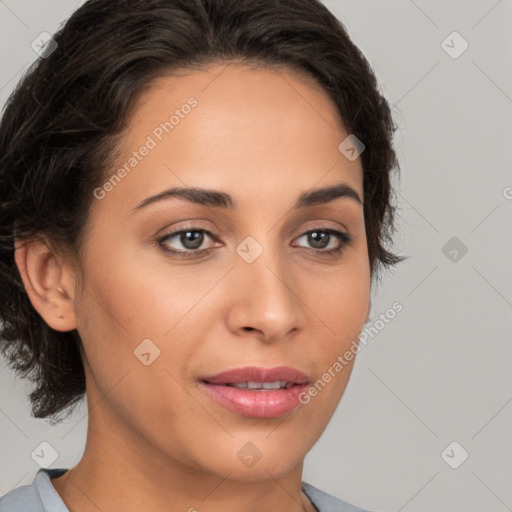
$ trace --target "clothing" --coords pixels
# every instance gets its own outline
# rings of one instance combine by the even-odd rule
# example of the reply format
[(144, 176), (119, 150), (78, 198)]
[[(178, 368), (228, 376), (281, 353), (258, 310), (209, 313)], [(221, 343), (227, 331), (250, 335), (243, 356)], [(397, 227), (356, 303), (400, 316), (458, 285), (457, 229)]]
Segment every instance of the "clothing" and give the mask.
[[(46, 469), (41, 468), (36, 474), (32, 484), (19, 487), (7, 493), (4, 497), (0, 498), (0, 512), (69, 512), (69, 511), (52, 484), (50, 478), (57, 477), (65, 473), (67, 469), (60, 468)], [(302, 482), (302, 490), (309, 498), (319, 512), (369, 512), (347, 503), (326, 493), (307, 483)]]

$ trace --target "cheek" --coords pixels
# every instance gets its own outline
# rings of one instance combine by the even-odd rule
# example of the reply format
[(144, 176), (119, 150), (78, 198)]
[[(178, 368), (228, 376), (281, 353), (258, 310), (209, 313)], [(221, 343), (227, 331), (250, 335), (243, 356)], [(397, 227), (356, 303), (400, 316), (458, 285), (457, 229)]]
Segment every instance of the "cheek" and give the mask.
[(316, 305), (314, 311), (319, 320), (318, 327), (325, 335), (315, 337), (318, 341), (309, 351), (310, 357), (315, 358), (315, 375), (308, 392), (304, 397), (305, 413), (313, 415), (317, 419), (317, 423), (312, 422), (310, 426), (313, 433), (318, 424), (327, 424), (334, 413), (347, 386), (357, 355), (358, 337), (363, 328), (368, 316), (370, 304), (370, 274), (362, 264), (357, 270), (353, 267), (341, 272), (324, 287), (323, 293), (319, 290), (309, 296), (309, 303)]
[[(79, 332), (83, 342), (86, 359), (86, 370), (88, 381), (88, 393), (92, 403), (102, 403), (95, 413), (105, 422), (108, 416), (102, 414), (107, 406), (118, 413), (125, 424), (134, 426), (140, 433), (146, 430), (145, 418), (152, 417), (152, 432), (163, 432), (176, 421), (176, 412), (185, 406), (180, 400), (182, 393), (177, 380), (181, 380), (180, 368), (168, 363), (187, 359), (186, 344), (180, 339), (172, 339), (173, 330), (166, 338), (163, 333), (173, 327), (182, 311), (173, 312), (171, 307), (157, 296), (150, 280), (145, 279), (140, 268), (132, 268), (126, 260), (119, 266), (110, 265), (114, 260), (105, 255), (106, 265), (92, 265), (88, 267), (82, 296), (78, 304)], [(117, 428), (114, 424), (104, 428)], [(150, 356), (145, 359), (146, 352)]]
[(328, 279), (323, 279), (321, 288), (308, 285), (307, 304), (311, 304), (314, 312), (318, 318), (323, 323), (326, 336), (336, 345), (342, 345), (358, 336), (367, 319), (370, 305), (370, 288), (371, 282), (369, 269), (364, 265), (356, 265), (343, 268)]
[(321, 288), (307, 287), (315, 292), (308, 294), (308, 304), (313, 304), (314, 312), (320, 322), (317, 327), (325, 334), (319, 338), (319, 348), (315, 354), (317, 360), (316, 371), (316, 379), (321, 379), (318, 388), (323, 390), (318, 395), (318, 405), (323, 404), (320, 408), (329, 416), (334, 410), (345, 389), (356, 359), (358, 338), (367, 320), (370, 307), (370, 299), (371, 277), (367, 258), (363, 250), (363, 254), (358, 254), (344, 267), (330, 279), (324, 280)]
[(186, 311), (187, 299), (187, 290), (192, 289), (178, 280), (165, 278), (165, 269), (154, 262), (145, 261), (143, 255), (131, 246), (116, 242), (104, 247), (98, 238), (95, 244), (90, 245), (85, 263), (84, 297), (88, 308), (82, 312), (85, 318), (91, 317), (93, 310), (96, 335), (101, 332), (104, 337), (122, 338), (132, 342), (141, 341), (146, 338), (161, 338)]
[[(197, 348), (195, 341), (200, 339), (199, 334), (207, 329), (206, 324), (211, 316), (200, 301), (218, 277), (218, 272), (210, 277), (198, 272), (193, 273), (178, 267), (173, 271), (163, 262), (148, 261), (144, 252), (116, 242), (108, 247), (102, 244), (99, 235), (89, 247), (84, 264), (83, 294), (77, 306), (78, 330), (82, 338), (87, 359), (95, 379), (104, 391), (110, 389), (127, 371), (131, 371), (130, 380), (136, 373), (139, 385), (133, 396), (147, 387), (163, 388), (174, 387), (168, 373), (161, 373), (164, 366), (170, 368), (174, 376), (181, 380), (184, 366), (190, 356)], [(137, 356), (139, 348), (147, 346), (150, 350), (151, 366), (145, 366)], [(144, 340), (152, 340), (149, 345)]]

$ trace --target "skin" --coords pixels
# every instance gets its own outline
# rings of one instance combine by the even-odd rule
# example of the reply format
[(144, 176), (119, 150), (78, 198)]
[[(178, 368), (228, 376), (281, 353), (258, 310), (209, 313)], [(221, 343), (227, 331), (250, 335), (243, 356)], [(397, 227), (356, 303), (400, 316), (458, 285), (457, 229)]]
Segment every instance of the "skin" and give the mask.
[[(36, 241), (17, 244), (16, 260), (33, 306), (53, 329), (65, 331), (77, 328), (83, 342), (89, 416), (87, 440), (83, 458), (64, 475), (51, 481), (71, 512), (104, 510), (147, 511), (181, 510), (258, 512), (315, 510), (300, 488), (304, 457), (323, 432), (343, 395), (354, 359), (306, 405), (276, 419), (248, 418), (224, 408), (199, 389), (198, 378), (241, 366), (290, 366), (304, 371), (315, 383), (359, 335), (369, 314), (371, 280), (362, 204), (347, 196), (297, 211), (292, 207), (302, 192), (343, 183), (351, 187), (363, 198), (361, 159), (349, 161), (337, 148), (347, 135), (333, 102), (311, 78), (286, 69), (252, 69), (233, 63), (221, 63), (177, 77), (161, 77), (139, 98), (120, 148), (119, 167), (141, 146), (156, 127), (193, 95), (199, 103), (127, 176), (100, 200), (93, 200), (85, 244), (78, 259)], [(171, 197), (132, 211), (143, 200), (169, 188), (183, 186), (209, 188), (230, 194), (238, 203), (233, 210), (197, 204)], [(190, 225), (213, 233), (214, 239), (205, 234), (201, 249), (211, 248), (209, 252), (186, 259), (165, 252), (156, 239)], [(341, 243), (332, 235), (325, 250), (303, 235), (316, 229), (342, 230), (353, 238), (340, 253), (329, 256), (321, 253)], [(236, 247), (249, 235), (263, 247), (263, 253), (250, 265), (237, 254)], [(161, 354), (147, 367), (133, 353), (143, 339), (151, 339)], [(261, 459), (250, 468), (241, 463), (236, 453), (249, 441), (261, 451)], [(163, 243), (169, 250), (194, 252), (177, 237)]]

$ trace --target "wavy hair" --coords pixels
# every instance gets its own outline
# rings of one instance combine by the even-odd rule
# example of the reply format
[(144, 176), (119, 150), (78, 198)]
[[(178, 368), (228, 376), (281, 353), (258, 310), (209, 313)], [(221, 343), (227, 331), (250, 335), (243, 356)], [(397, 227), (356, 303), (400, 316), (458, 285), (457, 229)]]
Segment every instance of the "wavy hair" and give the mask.
[(377, 80), (367, 60), (350, 38), (344, 25), (318, 0), (89, 0), (82, 5), (53, 37), (56, 42), (31, 66), (7, 101), (0, 124), (0, 347), (10, 366), (22, 376), (37, 384), (30, 396), (33, 415), (59, 421), (65, 412), (69, 413), (87, 391), (80, 350), (81, 341), (77, 331), (59, 332), (50, 328), (31, 305), (14, 259), (14, 239), (44, 236), (59, 247), (78, 255), (83, 242), (94, 189), (103, 183), (118, 141), (137, 97), (156, 78), (186, 69), (201, 69), (214, 62), (238, 61), (270, 67), (285, 66), (314, 77), (335, 104), (348, 132), (357, 136), (367, 147), (360, 157), (363, 169), (364, 213), (370, 267), (373, 277), (378, 267), (390, 267), (403, 259), (388, 250), (393, 230), (394, 210), (390, 174), (399, 167), (392, 141), (395, 129), (388, 102), (380, 93)]

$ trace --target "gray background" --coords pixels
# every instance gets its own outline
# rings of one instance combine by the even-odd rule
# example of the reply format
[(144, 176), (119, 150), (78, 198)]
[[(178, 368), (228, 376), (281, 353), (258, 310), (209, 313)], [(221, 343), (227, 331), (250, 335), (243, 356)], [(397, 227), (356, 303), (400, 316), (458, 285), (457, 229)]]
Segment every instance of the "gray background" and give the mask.
[[(512, 198), (512, 175), (509, 162), (512, 131), (512, 0), (431, 1), (421, 0), (325, 0), (325, 4), (341, 19), (374, 68), (400, 128), (395, 138), (401, 165), (397, 249), (410, 257), (374, 289), (372, 316), (374, 320), (397, 300), (404, 308), (360, 353), (346, 392), (331, 423), (306, 460), (304, 480), (359, 506), (376, 511), (512, 511), (512, 342), (512, 282), (509, 264), (512, 260)], [(46, 421), (32, 418), (26, 396), (30, 388), (2, 367), (0, 377), (0, 495), (19, 485), (30, 483), (38, 467), (29, 454), (43, 441), (48, 441), (60, 454), (53, 467), (68, 467), (77, 463), (83, 451), (87, 423), (85, 403), (60, 426), (50, 427)], [(31, 41), (43, 31), (52, 33), (82, 1), (58, 0), (0, 0), (0, 101), (2, 105), (26, 67), (38, 57), (31, 48)], [(470, 44), (459, 58), (451, 58), (442, 47), (443, 41), (455, 30)], [(460, 40), (448, 38), (451, 53), (461, 48)], [(458, 443), (445, 459), (440, 455), (453, 440)], [(460, 463), (463, 449), (470, 455), (456, 470), (449, 466)], [(458, 246), (443, 246), (456, 236)], [(462, 256), (462, 243), (469, 251)]]

